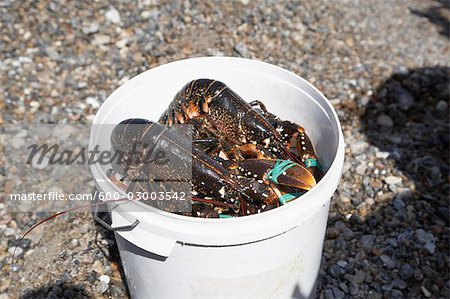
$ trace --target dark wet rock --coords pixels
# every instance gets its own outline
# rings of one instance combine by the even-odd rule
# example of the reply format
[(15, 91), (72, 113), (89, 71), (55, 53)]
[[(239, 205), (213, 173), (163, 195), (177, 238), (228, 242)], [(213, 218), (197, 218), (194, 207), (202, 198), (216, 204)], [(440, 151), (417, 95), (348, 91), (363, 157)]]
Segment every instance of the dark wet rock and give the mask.
[(395, 268), (395, 264), (391, 257), (385, 254), (384, 254), (380, 256), (380, 258), (383, 264), (387, 269), (391, 270)]
[(402, 266), (399, 273), (401, 277), (405, 280), (407, 280), (411, 279), (414, 275), (414, 271), (412, 267), (408, 264), (406, 264)]

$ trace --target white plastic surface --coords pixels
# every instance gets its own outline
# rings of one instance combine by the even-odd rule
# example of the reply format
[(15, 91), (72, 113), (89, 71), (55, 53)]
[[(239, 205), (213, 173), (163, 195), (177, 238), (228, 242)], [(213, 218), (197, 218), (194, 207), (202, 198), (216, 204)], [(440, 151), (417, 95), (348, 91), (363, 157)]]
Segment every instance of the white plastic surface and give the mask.
[[(304, 126), (312, 140), (321, 163), (327, 173), (315, 187), (300, 198), (274, 210), (255, 215), (230, 219), (203, 219), (181, 216), (160, 211), (137, 202), (122, 203), (110, 208), (114, 226), (127, 225), (139, 218), (140, 224), (131, 232), (119, 232), (118, 244), (132, 298), (195, 298), (218, 297), (265, 298), (303, 298), (312, 296), (319, 268), (330, 199), (340, 180), (344, 156), (344, 142), (338, 118), (333, 108), (321, 93), (305, 80), (294, 74), (273, 65), (245, 59), (222, 57), (186, 59), (152, 69), (137, 76), (123, 85), (112, 94), (101, 107), (94, 120), (94, 124), (116, 124), (127, 118), (136, 117), (157, 120), (179, 89), (186, 83), (194, 79), (209, 78), (223, 81), (247, 101), (262, 100), (271, 112)], [(100, 191), (111, 192), (119, 191), (106, 177), (102, 170), (93, 165), (91, 169)], [(102, 140), (94, 126), (91, 132), (91, 140)], [(103, 148), (109, 149), (109, 140), (104, 137)], [(140, 205), (142, 211), (136, 212), (136, 205)]]

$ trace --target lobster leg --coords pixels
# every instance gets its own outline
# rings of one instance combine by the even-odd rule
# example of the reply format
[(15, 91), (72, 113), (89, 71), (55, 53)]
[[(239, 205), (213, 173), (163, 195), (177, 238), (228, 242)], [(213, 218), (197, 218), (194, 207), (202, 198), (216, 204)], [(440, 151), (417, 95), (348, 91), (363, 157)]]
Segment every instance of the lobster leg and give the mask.
[(265, 117), (268, 114), (272, 114), (269, 112), (268, 111), (266, 107), (262, 102), (258, 100), (253, 100), (255, 101), (249, 102), (250, 106), (254, 107), (258, 106), (262, 111), (262, 113)]
[(192, 143), (202, 150), (209, 154), (212, 152), (216, 152), (219, 147), (220, 150), (220, 145), (217, 139), (213, 138), (204, 138), (206, 139), (201, 139), (193, 140), (193, 142)]
[[(290, 136), (295, 141), (298, 154), (300, 157), (302, 162), (314, 176), (317, 181), (321, 179), (323, 175), (322, 170), (319, 163), (316, 155), (311, 141), (309, 137), (306, 133), (304, 128), (292, 122), (288, 121), (284, 121), (275, 115), (269, 112), (265, 106), (261, 101), (255, 100), (250, 103), (251, 106), (254, 107), (258, 106), (261, 110), (262, 113), (269, 121), (281, 134), (283, 138)], [(291, 140), (286, 140), (289, 147)]]

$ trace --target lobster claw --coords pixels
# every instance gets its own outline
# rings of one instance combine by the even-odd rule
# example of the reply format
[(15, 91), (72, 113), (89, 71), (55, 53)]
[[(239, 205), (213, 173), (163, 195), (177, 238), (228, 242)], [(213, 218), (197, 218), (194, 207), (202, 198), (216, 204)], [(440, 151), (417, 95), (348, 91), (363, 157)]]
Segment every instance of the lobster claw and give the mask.
[(306, 190), (310, 190), (316, 183), (314, 176), (303, 166), (288, 160), (257, 159), (246, 159), (239, 162), (239, 170), (244, 176), (262, 180), (266, 182), (272, 182), (278, 184)]

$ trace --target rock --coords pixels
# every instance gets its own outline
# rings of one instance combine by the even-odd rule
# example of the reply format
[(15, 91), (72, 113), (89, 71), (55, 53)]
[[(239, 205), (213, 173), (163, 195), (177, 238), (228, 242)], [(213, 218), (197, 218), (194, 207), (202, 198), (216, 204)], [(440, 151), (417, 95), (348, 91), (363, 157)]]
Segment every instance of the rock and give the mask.
[(375, 235), (363, 235), (360, 239), (360, 243), (362, 246), (366, 251), (366, 252), (370, 252), (373, 248), (375, 243), (376, 237)]
[(103, 282), (107, 284), (109, 284), (110, 281), (110, 277), (107, 275), (102, 275), (99, 277), (99, 281)]
[(388, 158), (389, 154), (389, 152), (377, 151), (375, 155), (376, 155), (376, 157), (380, 159), (384, 159)]
[(388, 270), (391, 270), (395, 268), (395, 264), (393, 260), (388, 255), (384, 254), (380, 256), (380, 258), (384, 265)]
[(366, 165), (362, 164), (361, 164), (357, 166), (356, 169), (356, 173), (360, 175), (364, 175), (366, 171), (367, 167)]
[(94, 291), (98, 293), (102, 293), (106, 292), (107, 288), (108, 290), (109, 285), (104, 282), (100, 281), (96, 282), (98, 283), (95, 283), (94, 287)]
[(368, 145), (368, 143), (364, 141), (356, 141), (358, 142), (351, 143), (349, 146), (353, 154), (353, 155), (357, 155), (362, 153), (367, 149)]
[(407, 288), (407, 283), (404, 281), (400, 279), (394, 279), (392, 282), (392, 284), (393, 288), (400, 289), (402, 290)]
[(405, 89), (399, 89), (397, 92), (397, 101), (399, 108), (405, 111), (409, 110), (412, 105), (414, 104), (415, 100), (415, 98), (413, 94), (409, 91)]
[(398, 242), (396, 238), (388, 238), (387, 240), (388, 244), (389, 244), (395, 248), (398, 247)]
[(389, 284), (386, 284), (382, 286), (382, 290), (387, 291), (391, 291), (392, 289), (392, 283), (387, 283)]
[(362, 203), (357, 206), (357, 210), (358, 210), (360, 216), (362, 217), (366, 217), (368, 214), (370, 210), (369, 205), (365, 202)]
[(395, 68), (394, 72), (400, 75), (401, 75), (405, 76), (409, 74), (409, 71), (407, 67), (405, 66), (400, 66)]
[(443, 113), (448, 112), (449, 109), (448, 104), (446, 101), (442, 100), (440, 101), (436, 104), (436, 109), (441, 112)]
[(92, 269), (98, 273), (98, 274), (103, 273), (103, 267), (102, 263), (98, 260), (96, 260), (92, 266)]
[(86, 26), (85, 25), (82, 29), (82, 32), (87, 35), (89, 34), (96, 33), (98, 32), (99, 28), (99, 23), (95, 21), (92, 22)]
[(46, 55), (53, 60), (59, 60), (60, 58), (60, 56), (58, 52), (52, 47), (46, 47), (45, 50)]
[(102, 45), (110, 43), (111, 39), (108, 35), (100, 34), (96, 34), (92, 42), (95, 45)]
[(408, 264), (406, 264), (402, 266), (399, 273), (402, 278), (406, 280), (407, 280), (411, 279), (414, 275), (414, 271), (412, 267)]
[(389, 294), (389, 298), (396, 299), (400, 299), (404, 298), (403, 295), (403, 294), (400, 290), (392, 289)]
[[(8, 252), (12, 257), (14, 253), (14, 258), (18, 258), (22, 256), (23, 252), (23, 249), (21, 247), (17, 247), (13, 246), (8, 249)], [(15, 250), (15, 254), (14, 252)]]
[(113, 7), (111, 7), (105, 14), (105, 18), (112, 23), (117, 24), (121, 23), (121, 19), (119, 11)]
[(415, 236), (417, 240), (418, 241), (422, 243), (435, 242), (435, 239), (432, 233), (429, 233), (422, 229), (417, 229), (415, 232)]
[(0, 293), (4, 293), (10, 286), (11, 285), (11, 281), (7, 279), (4, 279), (0, 285)]
[(250, 54), (247, 48), (244, 43), (239, 43), (234, 46), (234, 51), (240, 55), (241, 57), (246, 58), (250, 58)]
[(430, 177), (429, 179), (433, 187), (437, 186), (441, 181), (442, 179), (441, 172), (439, 167), (434, 166), (429, 168)]
[(424, 296), (427, 298), (431, 297), (431, 293), (423, 286), (421, 286), (421, 290)]
[(17, 272), (22, 269), (22, 265), (17, 263), (13, 263), (15, 264), (10, 268), (12, 272)]
[(411, 198), (413, 194), (411, 190), (412, 189), (406, 188), (399, 188), (397, 191), (397, 193), (395, 199), (399, 199), (400, 200), (403, 202), (407, 201)]
[(434, 254), (436, 249), (436, 246), (434, 242), (428, 242), (423, 246), (430, 254)]
[(341, 299), (345, 297), (345, 293), (338, 289), (339, 288), (332, 287), (331, 289), (329, 288), (325, 290), (325, 298), (330, 299)]
[(20, 247), (24, 249), (28, 249), (29, 248), (31, 244), (31, 240), (26, 238), (24, 239), (20, 242)]
[(391, 117), (385, 114), (382, 114), (378, 116), (377, 120), (377, 124), (381, 126), (390, 127), (391, 127), (395, 124), (394, 123)]
[(349, 240), (354, 237), (354, 232), (349, 228), (341, 221), (337, 221), (335, 224), (335, 226), (343, 235), (344, 239)]
[(88, 86), (87, 82), (81, 81), (83, 82), (78, 82), (77, 87), (77, 89), (83, 89), (87, 87)]
[(365, 279), (365, 274), (363, 271), (357, 270), (355, 271), (355, 275), (352, 275), (346, 274), (345, 277), (347, 280), (348, 281), (355, 284), (361, 284)]
[(331, 275), (336, 278), (339, 278), (341, 275), (342, 274), (341, 271), (340, 267), (339, 267), (336, 265), (332, 265), (329, 270)]
[(439, 207), (435, 210), (437, 210), (437, 213), (446, 223), (448, 225), (450, 221), (450, 211), (448, 207)]
[(11, 236), (15, 235), (16, 233), (15, 229), (8, 227), (4, 230), (4, 235), (8, 237)]
[(98, 100), (96, 99), (98, 98), (92, 97), (87, 97), (86, 99), (86, 103), (88, 104), (95, 109), (99, 108), (100, 106), (100, 104)]
[(389, 185), (400, 185), (402, 182), (402, 178), (400, 177), (393, 176), (389, 176), (384, 179), (384, 181)]
[(406, 205), (405, 204), (401, 198), (397, 197), (396, 197), (393, 202), (394, 207), (398, 210), (400, 210), (404, 209)]
[(337, 263), (337, 265), (341, 267), (341, 268), (345, 268), (346, 267), (348, 263), (347, 262), (343, 260), (339, 260)]
[(40, 103), (36, 101), (31, 101), (30, 104), (29, 104), (32, 109), (31, 110), (32, 113), (36, 112), (39, 108), (40, 107)]
[(26, 144), (25, 143), (25, 142), (23, 138), (22, 138), (17, 137), (13, 138), (9, 141), (11, 146), (15, 149), (19, 149)]
[(366, 96), (361, 97), (358, 101), (358, 106), (362, 108), (366, 107), (370, 102), (370, 97)]

